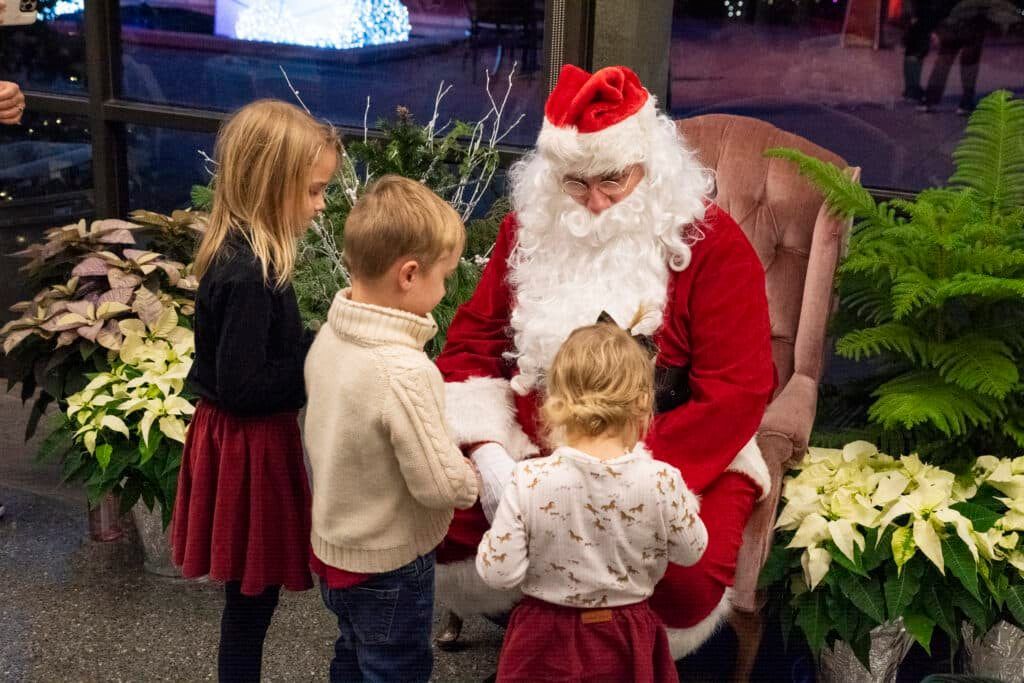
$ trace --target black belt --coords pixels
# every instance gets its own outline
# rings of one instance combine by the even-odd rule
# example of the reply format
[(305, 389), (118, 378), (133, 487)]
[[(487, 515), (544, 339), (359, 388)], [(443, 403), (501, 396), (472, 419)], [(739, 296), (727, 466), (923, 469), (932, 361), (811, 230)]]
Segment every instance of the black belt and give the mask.
[(667, 412), (684, 404), (690, 399), (691, 393), (689, 385), (689, 366), (677, 367), (670, 367), (656, 366), (655, 371), (655, 410), (656, 414)]

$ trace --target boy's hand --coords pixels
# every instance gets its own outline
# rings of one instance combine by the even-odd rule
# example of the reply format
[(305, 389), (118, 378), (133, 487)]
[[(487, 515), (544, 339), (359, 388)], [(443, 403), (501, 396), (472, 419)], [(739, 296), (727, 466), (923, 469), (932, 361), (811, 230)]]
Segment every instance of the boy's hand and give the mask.
[(478, 492), (482, 492), (484, 487), (483, 479), (480, 471), (475, 462), (469, 459), (469, 464), (471, 468), (475, 475), (477, 482), (477, 488)]

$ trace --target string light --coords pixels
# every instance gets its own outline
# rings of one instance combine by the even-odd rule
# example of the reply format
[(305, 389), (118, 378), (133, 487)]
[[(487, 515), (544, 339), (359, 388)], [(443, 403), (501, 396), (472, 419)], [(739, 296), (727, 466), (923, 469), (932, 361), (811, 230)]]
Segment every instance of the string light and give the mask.
[(336, 49), (347, 49), (407, 41), (411, 30), (408, 10), (399, 0), (336, 0), (330, 3), (310, 1), (257, 0), (239, 13), (233, 33), (238, 39)]
[(743, 0), (724, 0), (724, 5), (728, 18), (742, 18), (744, 2)]

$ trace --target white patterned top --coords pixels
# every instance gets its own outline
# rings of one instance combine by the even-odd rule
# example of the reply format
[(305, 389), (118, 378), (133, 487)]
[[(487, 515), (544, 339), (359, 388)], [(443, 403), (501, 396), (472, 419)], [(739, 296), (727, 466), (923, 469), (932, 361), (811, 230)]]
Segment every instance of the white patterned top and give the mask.
[(491, 529), (482, 538), (476, 560), (476, 569), (485, 582), (494, 588), (509, 589), (519, 586), (524, 594), (555, 604), (582, 608), (613, 607), (637, 603), (649, 597), (670, 561), (687, 567), (699, 561), (707, 546), (707, 531), (698, 514), (699, 505), (676, 468), (653, 459), (641, 444), (633, 451), (614, 459), (603, 461), (568, 446), (557, 449), (551, 456), (519, 462), (497, 510)]

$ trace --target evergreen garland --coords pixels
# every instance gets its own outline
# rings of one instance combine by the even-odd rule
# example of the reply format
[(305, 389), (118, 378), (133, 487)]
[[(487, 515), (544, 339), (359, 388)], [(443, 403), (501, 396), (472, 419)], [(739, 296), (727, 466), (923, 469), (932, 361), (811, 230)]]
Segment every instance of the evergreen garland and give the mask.
[(1015, 455), (1024, 447), (1024, 253), (1024, 104), (1001, 90), (985, 98), (971, 118), (964, 137), (953, 156), (957, 168), (947, 188), (925, 189), (915, 199), (875, 203), (866, 190), (834, 166), (789, 149), (770, 150), (767, 155), (790, 160), (821, 190), (833, 212), (854, 218), (849, 253), (836, 274), (840, 308), (832, 323), (838, 356), (868, 364), (868, 376), (842, 387), (823, 387), (815, 444), (833, 445), (856, 438), (870, 440), (889, 452), (917, 452), (932, 461), (957, 466), (982, 454)]

